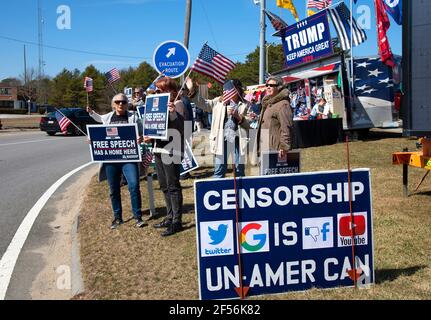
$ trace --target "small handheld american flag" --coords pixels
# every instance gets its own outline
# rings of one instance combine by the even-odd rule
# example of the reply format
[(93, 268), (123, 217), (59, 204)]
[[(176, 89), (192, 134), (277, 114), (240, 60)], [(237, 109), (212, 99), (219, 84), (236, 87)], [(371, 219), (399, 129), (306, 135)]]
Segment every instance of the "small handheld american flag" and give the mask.
[(232, 99), (239, 94), (235, 86), (234, 85), (232, 80), (228, 80), (223, 86), (223, 103), (227, 103)]
[(226, 76), (236, 65), (229, 59), (225, 57), (210, 47), (205, 43), (191, 69), (193, 71), (195, 71), (210, 77), (221, 84), (223, 84)]
[(92, 92), (93, 90), (93, 79), (89, 77), (85, 77), (84, 83), (84, 87), (86, 90), (86, 92)]
[(118, 70), (119, 69), (114, 68), (113, 69), (106, 73), (105, 75), (109, 83), (112, 84), (117, 81), (121, 79), (120, 74)]
[(67, 133), (67, 129), (71, 122), (69, 119), (60, 112), (58, 111), (56, 111), (55, 116), (58, 122), (62, 133), (65, 134)]

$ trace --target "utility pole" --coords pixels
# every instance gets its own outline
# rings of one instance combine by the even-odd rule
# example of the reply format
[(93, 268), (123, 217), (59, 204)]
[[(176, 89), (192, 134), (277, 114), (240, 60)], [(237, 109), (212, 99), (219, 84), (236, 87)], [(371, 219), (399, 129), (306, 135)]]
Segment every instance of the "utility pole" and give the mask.
[(260, 0), (261, 13), (260, 18), (260, 53), (259, 74), (259, 84), (263, 84), (265, 80), (264, 78), (265, 72), (265, 61), (266, 41), (265, 37), (266, 29), (265, 18), (266, 0)]
[[(26, 47), (24, 44), (24, 91), (23, 89), (24, 94), (24, 98), (26, 98), (27, 99), (27, 93), (26, 95), (27, 87), (28, 78), (27, 75), (27, 70), (26, 53)], [(31, 112), (31, 102), (29, 97), (28, 96), (28, 100), (25, 100), (26, 103), (28, 103), (28, 113), (30, 116)], [(28, 95), (29, 96), (30, 96), (29, 94)]]
[(39, 55), (38, 68), (38, 84), (37, 86), (38, 90), (37, 95), (40, 101), (42, 90), (42, 79), (44, 72), (44, 68), (43, 47), (43, 23), (44, 25), (42, 6), (42, 0), (38, 0), (38, 51)]
[[(186, 0), (186, 7), (185, 24), (184, 43), (185, 46), (188, 50), (189, 45), (190, 31), (191, 24), (192, 4), (192, 0)], [(181, 84), (184, 84), (184, 76), (185, 75), (181, 76)]]

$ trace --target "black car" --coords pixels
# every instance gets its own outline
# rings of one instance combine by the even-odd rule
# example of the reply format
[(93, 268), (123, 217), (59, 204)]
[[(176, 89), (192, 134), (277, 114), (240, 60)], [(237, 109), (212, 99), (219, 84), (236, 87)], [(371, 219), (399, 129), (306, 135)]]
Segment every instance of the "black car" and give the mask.
[[(78, 135), (83, 135), (79, 130), (80, 128), (86, 134), (86, 125), (93, 124), (98, 124), (87, 112), (87, 111), (81, 108), (63, 108), (59, 109), (68, 119), (76, 125), (79, 129), (75, 127), (71, 122), (67, 128), (67, 134)], [(57, 112), (51, 112), (44, 116), (40, 120), (40, 131), (46, 131), (48, 135), (52, 136), (61, 131), (61, 130), (55, 115)]]

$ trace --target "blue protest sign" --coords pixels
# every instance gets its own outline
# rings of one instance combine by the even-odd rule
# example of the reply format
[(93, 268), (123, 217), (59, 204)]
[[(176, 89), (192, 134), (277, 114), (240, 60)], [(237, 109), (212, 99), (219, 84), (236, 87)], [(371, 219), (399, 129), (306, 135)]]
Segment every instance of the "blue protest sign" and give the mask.
[(117, 162), (141, 162), (142, 160), (139, 145), (137, 140), (138, 134), (137, 124), (115, 124), (111, 125), (87, 125), (87, 131), (90, 142), (90, 149), (91, 157), (93, 162), (108, 162), (112, 163)]
[(165, 94), (149, 95), (146, 99), (146, 103), (144, 117), (143, 121), (144, 131), (144, 135), (154, 139), (166, 140), (168, 135), (168, 103), (170, 99), (170, 94), (169, 93)]
[(199, 166), (191, 148), (189, 143), (186, 140), (185, 144), (186, 144), (184, 152), (184, 156), (182, 162), (181, 170), (180, 175), (183, 175), (198, 168)]
[(292, 150), (287, 152), (284, 157), (280, 157), (278, 152), (263, 152), (261, 161), (260, 166), (260, 175), (273, 175), (295, 173), (300, 173), (300, 150)]
[(139, 116), (142, 120), (144, 119), (145, 111), (145, 105), (141, 105), (137, 107), (138, 114)]
[(287, 65), (289, 68), (296, 65), (310, 62), (329, 55), (333, 53), (329, 24), (326, 11), (322, 11), (310, 17), (288, 27), (282, 37), (282, 41)]
[(190, 58), (189, 53), (186, 47), (182, 44), (180, 42), (171, 40), (162, 43), (158, 46), (154, 52), (153, 58), (153, 62), (155, 67), (158, 72), (163, 74), (172, 78), (177, 78), (184, 74), (188, 68), (190, 62)]
[[(369, 168), (350, 171), (351, 184), (349, 189), (348, 171), (321, 172), (259, 177), (237, 178), (235, 191), (233, 178), (195, 181), (195, 203), (200, 299), (215, 299), (238, 298), (236, 288), (242, 286), (248, 289), (249, 296), (304, 290), (312, 288), (331, 288), (354, 285), (354, 278), (359, 287), (374, 283), (374, 265), (370, 174)], [(352, 238), (354, 245), (355, 263), (352, 258)], [(236, 221), (236, 208), (238, 204), (238, 211), (238, 227)], [(349, 198), (351, 199), (353, 219), (351, 215)]]

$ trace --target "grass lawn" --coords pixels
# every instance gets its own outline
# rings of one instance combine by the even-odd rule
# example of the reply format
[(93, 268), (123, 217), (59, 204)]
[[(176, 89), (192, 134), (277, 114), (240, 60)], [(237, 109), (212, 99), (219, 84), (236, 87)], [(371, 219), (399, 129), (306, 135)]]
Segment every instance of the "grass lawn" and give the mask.
[[(93, 177), (82, 206), (79, 230), (81, 245), (81, 261), (86, 291), (79, 299), (198, 299), (198, 276), (196, 252), (193, 179), (183, 181), (185, 213), (183, 219), (186, 230), (168, 238), (160, 238), (159, 231), (151, 226), (162, 218), (150, 221), (150, 227), (135, 229), (132, 220), (113, 232), (109, 228), (112, 216), (107, 182), (99, 184)], [(374, 248), (376, 283), (370, 289), (358, 290), (350, 288), (323, 290), (315, 289), (304, 292), (296, 292), (260, 297), (260, 299), (431, 299), (431, 293), (431, 200), (431, 178), (427, 178), (419, 190), (407, 198), (403, 197), (402, 180), (402, 167), (391, 165), (392, 153), (407, 147), (415, 151), (415, 140), (403, 138), (383, 138), (365, 142), (359, 141), (350, 144), (351, 168), (371, 168), (373, 207)], [(343, 169), (347, 168), (345, 144), (303, 149), (301, 153), (302, 172)], [(409, 182), (411, 193), (426, 170), (410, 168)], [(126, 187), (122, 188), (124, 219), (131, 217), (129, 196)], [(165, 213), (163, 196), (154, 182), (156, 205), (160, 213)], [(213, 168), (202, 168), (191, 174), (200, 178), (210, 176)], [(148, 209), (146, 181), (142, 181), (141, 188), (144, 207)]]

